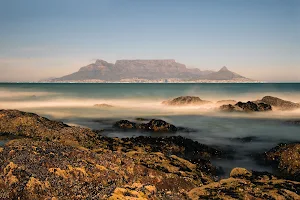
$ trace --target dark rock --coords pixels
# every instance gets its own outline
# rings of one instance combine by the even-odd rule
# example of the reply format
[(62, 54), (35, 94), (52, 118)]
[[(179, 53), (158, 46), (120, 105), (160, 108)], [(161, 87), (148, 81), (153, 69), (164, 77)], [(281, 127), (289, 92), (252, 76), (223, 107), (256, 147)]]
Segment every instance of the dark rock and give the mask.
[(138, 127), (143, 130), (149, 131), (160, 132), (176, 132), (177, 130), (177, 128), (173, 125), (162, 120), (156, 119), (152, 119), (149, 123), (143, 124), (142, 124)]
[(182, 96), (178, 97), (174, 99), (166, 101), (161, 102), (166, 105), (174, 106), (178, 106), (195, 105), (201, 105), (209, 103), (211, 103), (211, 102), (203, 100), (198, 97), (194, 96)]
[(264, 103), (257, 103), (249, 101), (245, 103), (241, 102), (239, 102), (234, 105), (228, 104), (230, 105), (224, 105), (220, 106), (220, 110), (223, 111), (231, 112), (235, 111), (248, 112), (256, 112), (267, 111), (271, 111), (272, 109), (273, 108), (269, 105)]
[(137, 127), (136, 123), (128, 121), (129, 120), (121, 120), (117, 122), (114, 124), (114, 128), (115, 127), (123, 129), (137, 129)]
[(238, 111), (236, 110), (241, 111), (241, 109), (239, 109), (233, 105), (231, 104), (227, 104), (229, 105), (223, 105), (219, 107), (221, 108), (218, 108), (222, 111), (224, 111), (231, 112), (236, 111)]
[(279, 170), (279, 174), (283, 177), (294, 180), (300, 181), (300, 143), (292, 143), (290, 144), (279, 144), (279, 145), (264, 153), (263, 158), (265, 160), (266, 164), (270, 164), (275, 168)]
[(296, 125), (300, 125), (300, 120), (291, 120), (284, 122), (287, 124)]
[(263, 97), (261, 101), (266, 102), (264, 103), (271, 104), (269, 105), (279, 108), (277, 109), (286, 110), (290, 110), (300, 108), (300, 104), (295, 103), (290, 101), (283, 100), (279, 98), (270, 96), (267, 96)]
[(253, 142), (254, 141), (258, 141), (259, 140), (258, 137), (254, 136), (249, 136), (247, 137), (241, 137), (243, 138), (240, 137), (236, 138), (232, 138), (231, 140), (240, 142), (245, 143)]
[(120, 151), (126, 152), (136, 150), (150, 152), (160, 152), (167, 156), (171, 155), (175, 155), (187, 160), (197, 165), (197, 169), (198, 168), (205, 172), (216, 175), (218, 173), (218, 169), (211, 164), (210, 159), (215, 158), (227, 158), (231, 152), (226, 152), (213, 147), (208, 146), (197, 142), (190, 139), (179, 136), (165, 137), (150, 137), (138, 136), (140, 137), (128, 138), (115, 138), (101, 137), (102, 145), (113, 151), (122, 150)]
[(177, 128), (173, 125), (162, 120), (156, 119), (152, 119), (151, 121), (147, 123), (137, 124), (133, 122), (131, 122), (127, 120), (122, 120), (115, 123), (114, 126), (115, 127), (123, 129), (130, 129), (147, 131), (156, 132), (176, 132), (177, 130)]

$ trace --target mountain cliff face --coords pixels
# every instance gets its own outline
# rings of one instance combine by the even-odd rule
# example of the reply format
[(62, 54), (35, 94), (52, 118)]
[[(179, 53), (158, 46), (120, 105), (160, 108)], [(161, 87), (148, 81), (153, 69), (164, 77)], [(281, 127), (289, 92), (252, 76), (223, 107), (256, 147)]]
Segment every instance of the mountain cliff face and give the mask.
[(168, 79), (173, 79), (171, 78), (186, 80), (197, 80), (201, 79), (216, 80), (230, 80), (236, 78), (245, 78), (235, 73), (230, 71), (224, 66), (220, 71), (216, 72), (210, 71), (202, 71), (197, 68), (188, 68), (183, 64), (179, 63), (174, 60), (170, 59), (171, 60), (117, 60), (115, 64), (109, 63), (103, 60), (96, 60), (96, 62), (81, 68), (76, 72), (69, 75), (64, 76), (60, 78), (54, 79), (54, 81), (72, 81), (93, 80), (114, 81), (118, 81), (124, 79), (135, 79), (135, 78), (151, 80)]

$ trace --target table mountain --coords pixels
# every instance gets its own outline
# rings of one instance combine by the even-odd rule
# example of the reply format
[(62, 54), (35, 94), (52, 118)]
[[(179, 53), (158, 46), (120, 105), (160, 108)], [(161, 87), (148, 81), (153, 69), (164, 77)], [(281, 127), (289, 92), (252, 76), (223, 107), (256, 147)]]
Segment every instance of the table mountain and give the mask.
[(202, 79), (213, 80), (231, 80), (235, 78), (244, 78), (244, 77), (230, 71), (224, 66), (220, 71), (216, 72), (207, 70), (208, 71), (202, 71), (197, 68), (187, 68), (186, 65), (179, 63), (172, 59), (168, 60), (117, 60), (115, 64), (109, 63), (103, 60), (96, 60), (96, 62), (81, 68), (76, 72), (69, 75), (64, 76), (60, 78), (53, 79), (52, 81), (73, 81), (92, 80), (115, 81), (119, 81), (123, 79), (143, 79), (150, 80), (169, 79), (192, 80), (198, 80)]

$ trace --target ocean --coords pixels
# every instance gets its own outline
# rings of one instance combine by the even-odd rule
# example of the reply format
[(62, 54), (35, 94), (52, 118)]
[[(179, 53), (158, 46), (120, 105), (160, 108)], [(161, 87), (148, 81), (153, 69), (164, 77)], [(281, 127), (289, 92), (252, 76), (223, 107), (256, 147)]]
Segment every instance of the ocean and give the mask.
[[(259, 171), (272, 171), (272, 169), (265, 166), (258, 165), (250, 155), (268, 150), (282, 142), (300, 141), (300, 126), (284, 123), (288, 120), (300, 119), (300, 110), (286, 111), (276, 111), (261, 113), (224, 113), (219, 111), (216, 102), (220, 100), (254, 101), (266, 96), (273, 96), (295, 102), (300, 102), (300, 83), (266, 83), (212, 84), (109, 84), (101, 83), (97, 84), (37, 83), (0, 83), (0, 109), (16, 109), (35, 113), (53, 120), (59, 120), (70, 125), (80, 126), (100, 130), (104, 129), (103, 135), (111, 137), (133, 137), (141, 135), (154, 137), (163, 136), (180, 135), (202, 143), (226, 149), (234, 150), (234, 157), (229, 160), (213, 160), (213, 164), (223, 167), (226, 177), (233, 167), (242, 167)], [(114, 122), (121, 119), (135, 120), (137, 117), (162, 119), (177, 126), (185, 127), (194, 130), (189, 132), (161, 133), (118, 131), (110, 129)], [(170, 107), (162, 104), (162, 101), (185, 95), (196, 96), (213, 103), (200, 106)], [(105, 103), (114, 106), (110, 108), (100, 108), (93, 105)], [(0, 145), (4, 143), (0, 138)]]

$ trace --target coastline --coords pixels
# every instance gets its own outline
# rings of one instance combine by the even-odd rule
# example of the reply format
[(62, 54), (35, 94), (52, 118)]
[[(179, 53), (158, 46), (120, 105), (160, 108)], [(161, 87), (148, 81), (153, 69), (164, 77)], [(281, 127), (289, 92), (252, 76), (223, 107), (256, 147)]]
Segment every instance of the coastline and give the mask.
[[(293, 170), (283, 171), (276, 175), (265, 172), (257, 172), (238, 167), (231, 170), (229, 178), (220, 178), (221, 171), (211, 164), (211, 159), (221, 157), (230, 159), (231, 153), (218, 148), (203, 144), (179, 136), (167, 137), (158, 137), (152, 138), (150, 131), (148, 137), (122, 138), (112, 138), (101, 135), (102, 131), (93, 131), (89, 129), (71, 126), (30, 113), (14, 110), (0, 110), (0, 132), (7, 137), (18, 137), (12, 139), (0, 148), (0, 177), (0, 189), (2, 196), (8, 198), (21, 197), (23, 199), (58, 198), (66, 197), (81, 199), (87, 198), (114, 199), (126, 199), (130, 198), (143, 199), (193, 199), (218, 198), (223, 199), (268, 198), (286, 198), (295, 199), (299, 198), (300, 181), (299, 172), (296, 163), (290, 161), (290, 157), (294, 160), (300, 156), (297, 150), (300, 143), (296, 143), (278, 146), (266, 152), (258, 155), (259, 162), (267, 162), (271, 158), (273, 167), (278, 168), (281, 158), (285, 163), (283, 169), (288, 168)], [(290, 152), (287, 158), (280, 148), (288, 149)], [(274, 155), (278, 160), (274, 163)]]

